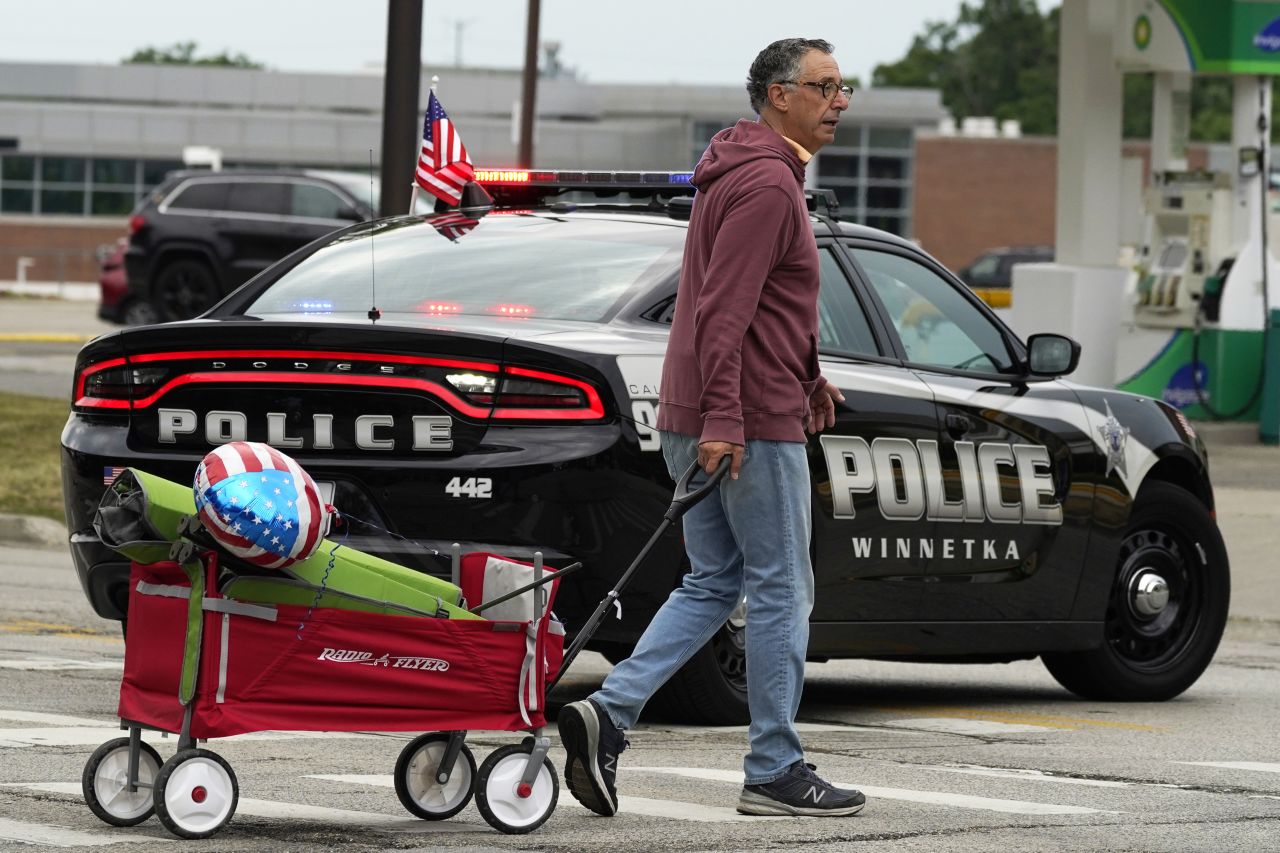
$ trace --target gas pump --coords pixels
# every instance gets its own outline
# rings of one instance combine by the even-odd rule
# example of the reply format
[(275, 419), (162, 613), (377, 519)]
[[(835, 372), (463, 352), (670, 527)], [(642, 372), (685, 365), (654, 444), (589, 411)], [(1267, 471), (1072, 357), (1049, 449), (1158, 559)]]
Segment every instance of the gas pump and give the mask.
[(1230, 233), (1232, 187), (1228, 174), (1207, 171), (1193, 172), (1171, 170), (1152, 174), (1152, 185), (1143, 193), (1146, 226), (1131, 281), (1133, 288), (1130, 301), (1136, 322), (1150, 328), (1192, 328), (1200, 311), (1208, 322), (1218, 322), (1223, 281), (1232, 264)]
[[(1268, 307), (1275, 304), (1279, 268), (1269, 252), (1268, 166), (1271, 78), (1280, 68), (1280, 3), (1212, 0), (1123, 0), (1115, 42), (1117, 59), (1124, 71), (1155, 71), (1151, 181), (1143, 194), (1144, 227), (1128, 282), (1117, 350), (1117, 388), (1163, 399), (1194, 418), (1257, 420), (1264, 380), (1263, 360)], [(1189, 171), (1185, 158), (1191, 74), (1233, 74), (1233, 169), (1215, 171)]]

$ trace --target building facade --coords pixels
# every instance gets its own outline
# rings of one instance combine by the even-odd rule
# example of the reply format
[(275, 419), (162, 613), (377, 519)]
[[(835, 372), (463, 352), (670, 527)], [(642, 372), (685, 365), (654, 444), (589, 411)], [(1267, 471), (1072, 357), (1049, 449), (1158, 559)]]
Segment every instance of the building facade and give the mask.
[[(96, 65), (0, 63), (0, 217), (123, 217), (139, 197), (182, 164), (186, 146), (208, 146), (220, 150), (224, 167), (307, 167), (364, 171), (379, 159), (383, 79), (380, 73), (332, 75), (198, 66)], [(604, 169), (682, 169), (691, 167), (714, 132), (751, 113), (743, 87), (594, 84), (560, 77), (539, 81), (534, 157), (539, 168)], [(910, 237), (914, 137), (917, 129), (935, 127), (943, 112), (937, 91), (875, 89), (857, 92), (840, 128), (836, 143), (819, 156), (810, 182), (837, 191), (845, 215)], [(424, 110), (432, 72), (441, 75), (438, 93), (478, 166), (510, 167), (515, 160), (521, 74), (516, 70), (424, 69), (420, 92)]]

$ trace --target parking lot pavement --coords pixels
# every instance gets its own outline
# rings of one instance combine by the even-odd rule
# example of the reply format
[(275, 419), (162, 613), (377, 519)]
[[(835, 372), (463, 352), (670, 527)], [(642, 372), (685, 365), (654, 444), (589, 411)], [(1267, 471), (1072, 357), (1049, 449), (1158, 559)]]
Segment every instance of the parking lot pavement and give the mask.
[(95, 302), (4, 296), (0, 298), (0, 391), (58, 398), (69, 397), (76, 355), (83, 343), (96, 336), (120, 327), (97, 319)]

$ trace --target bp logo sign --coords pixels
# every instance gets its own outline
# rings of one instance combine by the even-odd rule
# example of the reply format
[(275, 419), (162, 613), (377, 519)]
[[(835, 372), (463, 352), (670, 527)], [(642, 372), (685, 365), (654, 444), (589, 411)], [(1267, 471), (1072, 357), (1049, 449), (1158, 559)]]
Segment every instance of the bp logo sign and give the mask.
[(1271, 22), (1254, 37), (1253, 42), (1254, 46), (1265, 52), (1271, 53), (1280, 52), (1280, 17)]
[(1133, 40), (1136, 47), (1140, 50), (1144, 50), (1150, 45), (1152, 34), (1152, 25), (1148, 16), (1144, 14), (1139, 16), (1134, 22), (1133, 33)]

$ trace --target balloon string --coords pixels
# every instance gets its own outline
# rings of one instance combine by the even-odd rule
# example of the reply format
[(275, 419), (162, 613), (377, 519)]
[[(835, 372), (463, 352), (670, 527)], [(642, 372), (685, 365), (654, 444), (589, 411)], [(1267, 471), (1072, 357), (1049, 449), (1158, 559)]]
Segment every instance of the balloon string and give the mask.
[[(298, 627), (295, 640), (301, 641), (304, 628), (309, 621), (314, 611), (319, 604), (327, 588), (327, 580), (336, 563), (336, 553), (344, 544), (351, 528), (347, 525), (344, 529), (341, 541), (334, 544), (329, 553), (329, 559), (319, 587), (311, 604)], [(335, 509), (332, 514), (339, 519), (343, 517)]]
[(440, 556), (442, 552), (436, 549), (425, 546), (415, 540), (389, 530), (376, 523), (357, 517), (344, 511), (339, 513), (336, 509), (332, 509), (333, 514), (343, 521), (354, 521), (374, 530), (384, 533), (391, 537), (415, 546), (435, 556)]

